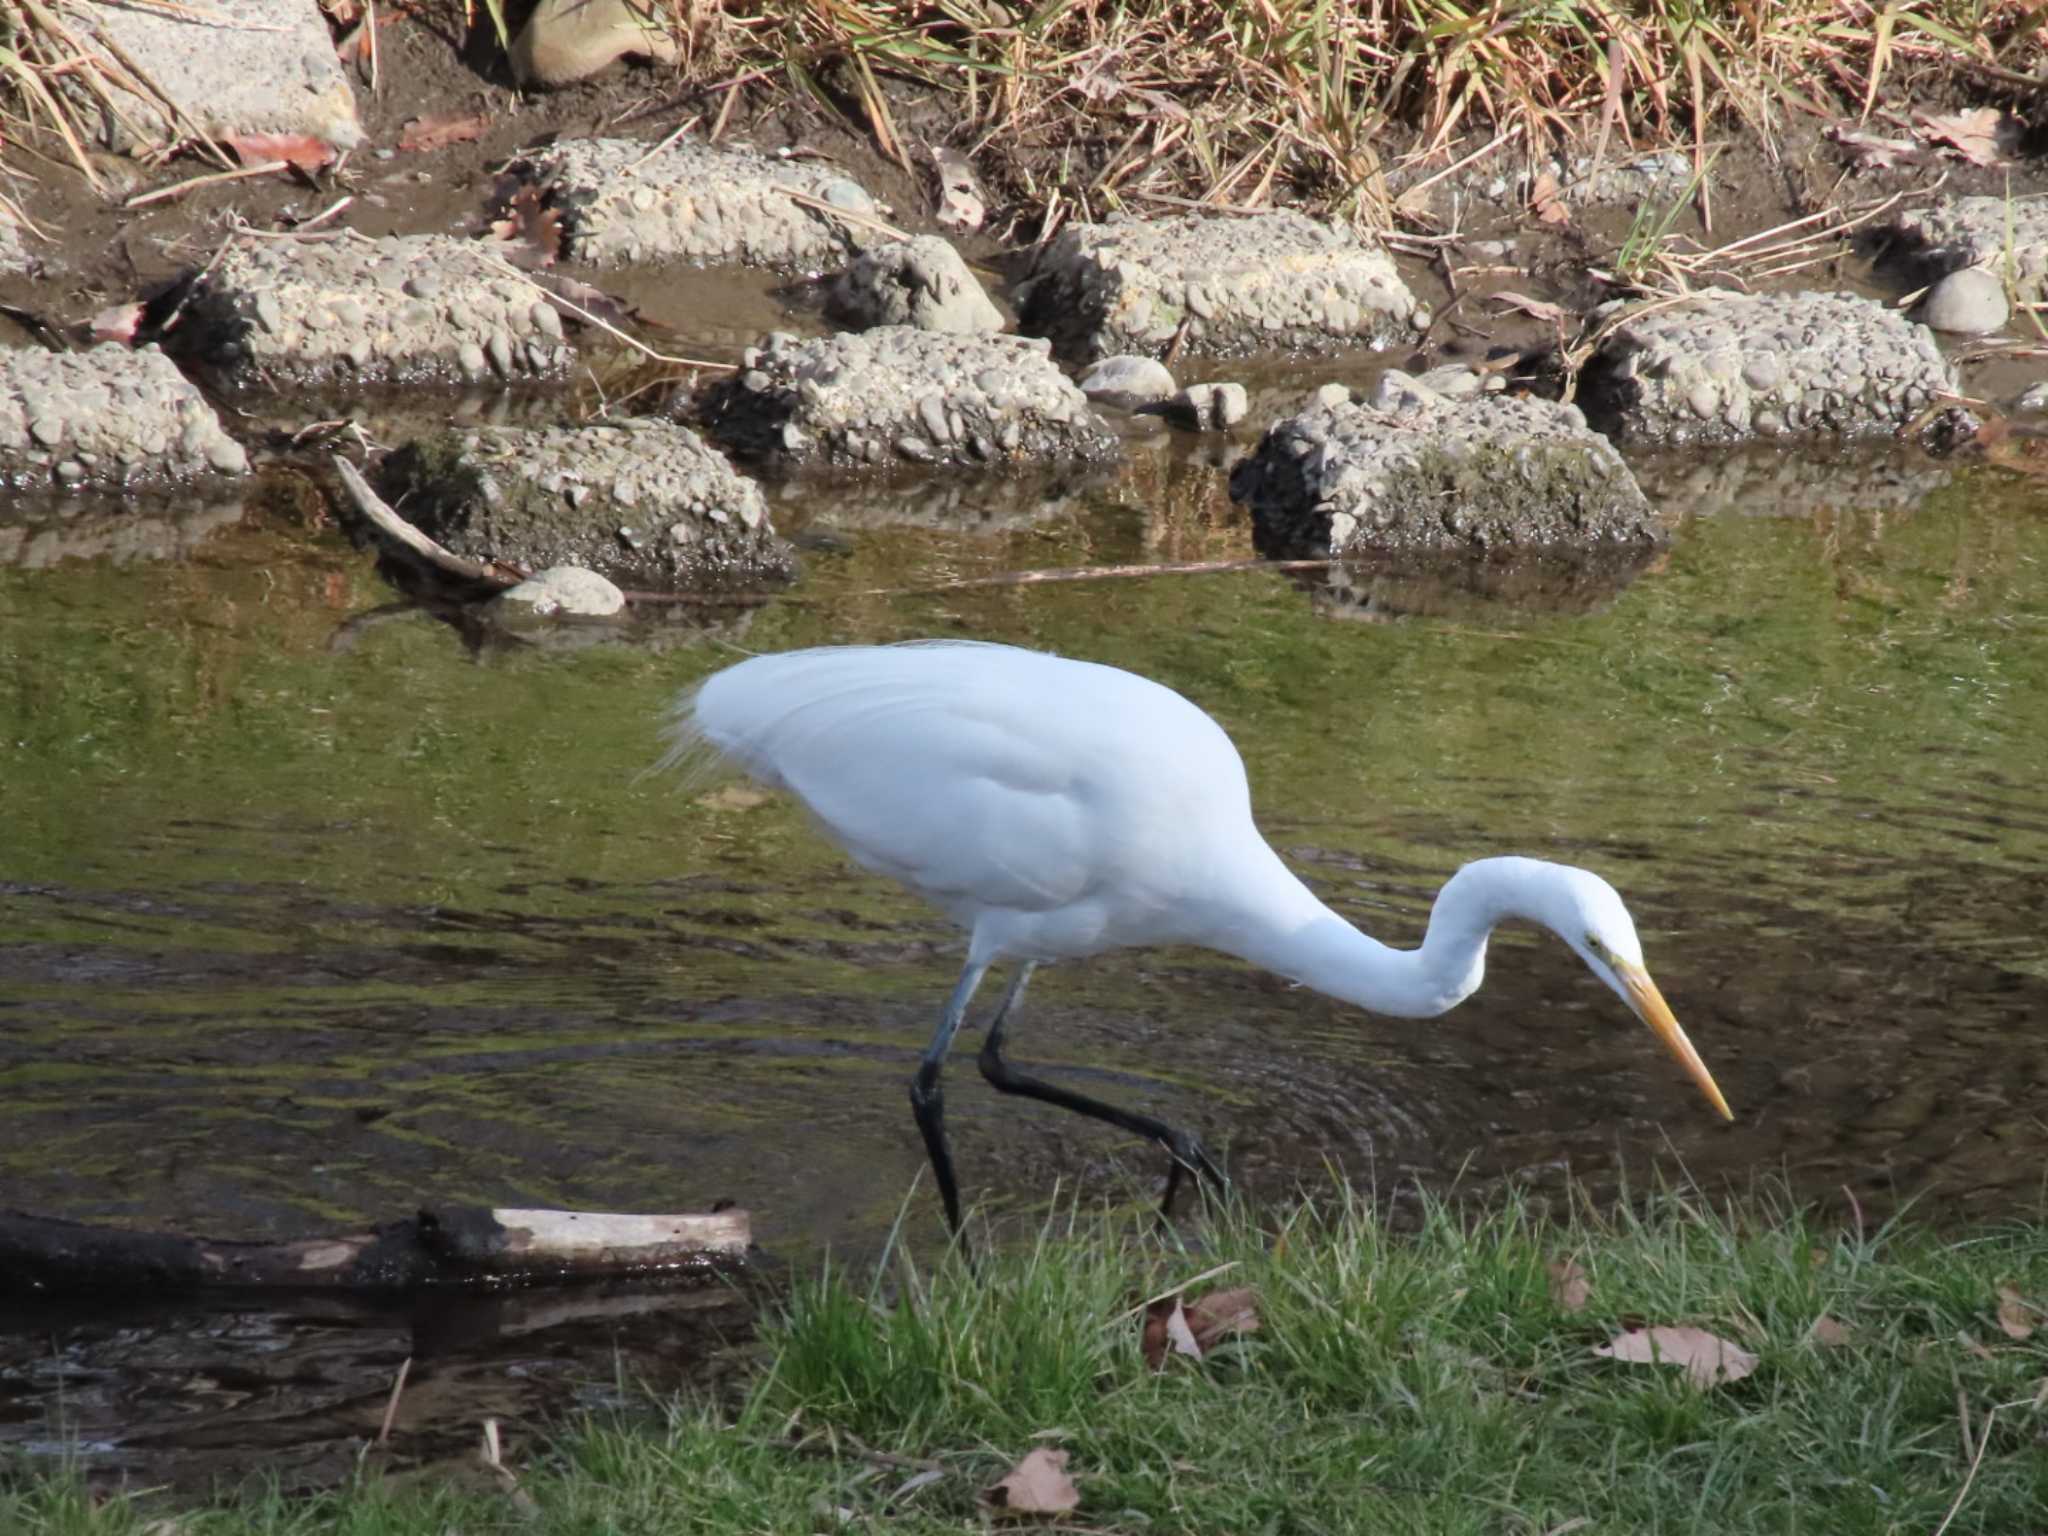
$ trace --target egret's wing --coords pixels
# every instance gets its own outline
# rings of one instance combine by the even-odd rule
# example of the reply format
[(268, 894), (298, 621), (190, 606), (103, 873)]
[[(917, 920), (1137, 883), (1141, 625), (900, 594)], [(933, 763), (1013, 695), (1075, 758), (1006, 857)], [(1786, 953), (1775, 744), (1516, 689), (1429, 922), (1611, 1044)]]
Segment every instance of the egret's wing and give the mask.
[(1072, 731), (1060, 728), (1075, 701), (1046, 700), (1007, 658), (1025, 654), (983, 646), (934, 667), (929, 649), (889, 647), (798, 652), (754, 659), (717, 675), (679, 707), (672, 758), (703, 742), (762, 782), (792, 791), (859, 863), (899, 879), (942, 904), (957, 896), (984, 905), (1041, 911), (1083, 896), (1116, 854), (1116, 836), (1088, 772), (1101, 766), (1075, 750)]

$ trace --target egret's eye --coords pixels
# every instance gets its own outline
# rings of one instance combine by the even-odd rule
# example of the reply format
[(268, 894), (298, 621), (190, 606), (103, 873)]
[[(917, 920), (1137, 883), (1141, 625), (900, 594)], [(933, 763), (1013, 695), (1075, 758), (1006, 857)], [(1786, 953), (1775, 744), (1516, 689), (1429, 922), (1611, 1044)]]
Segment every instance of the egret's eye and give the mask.
[(1600, 938), (1595, 934), (1589, 933), (1585, 939), (1586, 947), (1595, 954), (1604, 958), (1607, 952), (1606, 947)]

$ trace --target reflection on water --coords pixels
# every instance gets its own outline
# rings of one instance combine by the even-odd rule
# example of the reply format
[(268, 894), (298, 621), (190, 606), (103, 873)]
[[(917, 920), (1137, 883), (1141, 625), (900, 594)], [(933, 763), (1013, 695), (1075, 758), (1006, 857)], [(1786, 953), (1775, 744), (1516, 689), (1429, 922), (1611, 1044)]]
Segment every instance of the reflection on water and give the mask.
[[(1437, 1023), (1378, 1020), (1200, 952), (1133, 953), (1045, 972), (1016, 1033), (1018, 1059), (1201, 1132), (1257, 1194), (1334, 1166), (1390, 1196), (1408, 1184), (1614, 1182), (1679, 1159), (1710, 1187), (1782, 1174), (1802, 1196), (1976, 1219), (2040, 1210), (2048, 1129), (2048, 825), (2037, 760), (2048, 731), (2048, 518), (1995, 476), (1943, 468), (1908, 499), (1841, 477), (1797, 516), (1751, 517), (1680, 480), (1669, 559), (1580, 611), (1473, 604), (1451, 618), (1334, 625), (1282, 575), (972, 586), (1022, 569), (1247, 556), (1249, 539), (1209, 451), (1144, 451), (1120, 481), (997, 503), (970, 533), (891, 524), (835, 492), (777, 513), (818, 532), (792, 596), (711, 633), (680, 613), (590, 647), (466, 646), (430, 619), (364, 620), (391, 596), (339, 538), (273, 513), (219, 531), (184, 562), (0, 572), (0, 1155), (7, 1204), (49, 1215), (256, 1238), (387, 1218), (428, 1200), (663, 1211), (741, 1200), (771, 1250), (873, 1246), (923, 1165), (903, 1088), (959, 958), (958, 938), (910, 897), (847, 866), (787, 804), (684, 798), (645, 770), (663, 702), (738, 650), (946, 633), (1010, 640), (1137, 667), (1212, 709), (1243, 746), (1268, 834), (1335, 906), (1396, 943), (1418, 937), (1437, 883), (1467, 857), (1514, 849), (1596, 866), (1630, 898), (1656, 975), (1741, 1116), (1720, 1125), (1647, 1035), (1560, 945), (1505, 933), (1481, 994)], [(65, 1371), (113, 1373), (79, 1430), (138, 1467), (170, 1418), (159, 1381), (112, 1365), (146, 1336), (178, 1358), (269, 1349), (211, 1325), (89, 1320), (17, 1334), (0, 1360), (0, 1439), (42, 1442)], [(1158, 1159), (1097, 1125), (991, 1095), (971, 1069), (952, 1073), (956, 1155), (971, 1193), (1023, 1209), (1061, 1187), (1109, 1200), (1150, 1196)], [(290, 1319), (246, 1326), (371, 1362), (323, 1400), (309, 1458), (361, 1430), (401, 1341)], [(213, 1428), (221, 1444), (299, 1445), (285, 1387), (259, 1385)], [(608, 1345), (561, 1346), (604, 1379)], [(937, 1232), (920, 1197), (912, 1238)]]

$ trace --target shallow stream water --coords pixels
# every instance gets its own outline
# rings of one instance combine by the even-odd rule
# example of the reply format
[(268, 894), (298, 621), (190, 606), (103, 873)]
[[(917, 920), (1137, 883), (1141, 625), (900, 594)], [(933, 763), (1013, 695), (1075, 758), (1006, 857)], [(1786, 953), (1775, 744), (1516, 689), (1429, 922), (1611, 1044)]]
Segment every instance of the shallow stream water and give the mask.
[[(1784, 1180), (1799, 1199), (1960, 1221), (2042, 1214), (2048, 1150), (2048, 804), (2048, 497), (2010, 476), (1916, 459), (1724, 454), (1638, 467), (1677, 523), (1670, 554), (1623, 589), (1535, 608), (1389, 585), (1362, 608), (1270, 571), (983, 587), (961, 583), (1028, 569), (1250, 556), (1249, 531), (1223, 491), (1222, 453), (1162, 439), (1138, 444), (1123, 476), (940, 508), (928, 487), (785, 497), (776, 517), (806, 543), (806, 578), (783, 599), (743, 613), (691, 610), (545, 642), (484, 641), (395, 598), (364, 557), (275, 487), (173, 560), (76, 560), (0, 576), (0, 1208), (244, 1239), (341, 1229), (453, 1201), (658, 1212), (740, 1201), (773, 1254), (873, 1253), (924, 1165), (904, 1087), (961, 956), (957, 935), (908, 895), (851, 867), (785, 802), (647, 777), (666, 701), (743, 650), (953, 634), (1038, 646), (1143, 670), (1209, 708), (1242, 747), (1267, 835), (1336, 908), (1397, 944), (1418, 939), (1437, 883), (1470, 856), (1521, 850), (1597, 867), (1629, 898), (1655, 975), (1740, 1116), (1722, 1125), (1627, 1012), (1554, 941), (1505, 930), (1478, 998), (1433, 1024), (1377, 1019), (1202, 952), (1134, 953), (1042, 972), (1013, 1038), (1018, 1061), (1201, 1132), (1255, 1196), (1340, 1174), (1375, 1191), (1642, 1180), (1681, 1166), (1709, 1189)], [(290, 1480), (333, 1477), (375, 1430), (397, 1360), (420, 1354), (399, 1438), (419, 1455), (451, 1446), (489, 1412), (526, 1426), (634, 1380), (679, 1380), (745, 1323), (741, 1296), (624, 1292), (571, 1326), (505, 1320), (505, 1303), (382, 1314), (317, 1306), (165, 1313), (16, 1307), (0, 1317), (0, 1447), (83, 1445), (91, 1467), (193, 1483), (261, 1464)], [(1060, 1191), (1112, 1202), (1153, 1198), (1159, 1157), (1098, 1125), (991, 1095), (968, 1049), (948, 1079), (956, 1154), (970, 1197), (1025, 1213)], [(920, 1186), (907, 1231), (935, 1242), (933, 1202)]]

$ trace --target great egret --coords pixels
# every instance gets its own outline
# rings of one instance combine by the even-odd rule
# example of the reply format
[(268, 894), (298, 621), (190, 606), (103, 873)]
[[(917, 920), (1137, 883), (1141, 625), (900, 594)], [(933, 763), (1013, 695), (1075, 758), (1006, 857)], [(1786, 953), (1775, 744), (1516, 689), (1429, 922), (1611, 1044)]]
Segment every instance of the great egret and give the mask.
[(754, 657), (724, 669), (678, 699), (668, 731), (670, 765), (708, 749), (764, 785), (791, 791), (858, 864), (898, 880), (955, 918), (970, 934), (967, 960), (911, 1083), (910, 1098), (952, 1229), (959, 1230), (958, 1190), (944, 1129), (940, 1071), (980, 981), (998, 961), (1018, 966), (988, 1026), (978, 1066), (996, 1090), (1058, 1105), (1158, 1142), (1171, 1153), (1166, 1207), (1185, 1168), (1220, 1183), (1221, 1174), (1192, 1134), (1015, 1071), (1002, 1057), (1003, 1035), (1036, 964), (1136, 945), (1192, 943), (1232, 954), (1336, 998), (1391, 1016), (1430, 1018), (1455, 1006), (1481, 985), (1489, 933), (1502, 920), (1521, 917), (1551, 929), (1656, 1033), (1723, 1117), (1733, 1113), (1648, 974), (1630, 913), (1608, 882), (1584, 869), (1514, 856), (1469, 862), (1440, 889), (1420, 948), (1393, 950), (1330, 911), (1281, 861), (1254, 826), (1244, 765), (1224, 730), (1201, 709), (1166, 687), (1118, 668), (983, 642), (930, 641), (888, 646), (828, 647)]

